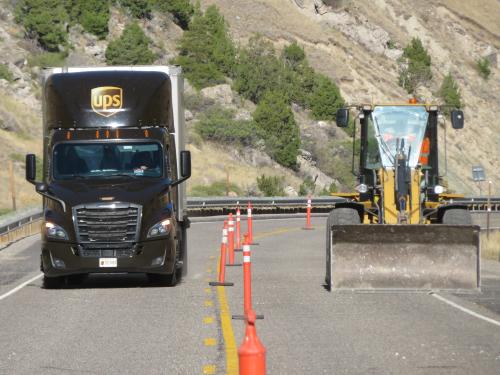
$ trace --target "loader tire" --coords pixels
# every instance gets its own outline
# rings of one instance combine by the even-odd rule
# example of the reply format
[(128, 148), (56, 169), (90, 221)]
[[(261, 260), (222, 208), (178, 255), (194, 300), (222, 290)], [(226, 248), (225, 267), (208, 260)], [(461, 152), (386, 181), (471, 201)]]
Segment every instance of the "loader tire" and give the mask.
[(442, 224), (455, 225), (472, 225), (472, 219), (469, 211), (465, 209), (449, 209), (444, 212), (442, 219)]
[(325, 281), (327, 289), (331, 290), (331, 258), (330, 260), (331, 252), (331, 229), (332, 225), (343, 225), (360, 224), (360, 217), (357, 210), (350, 208), (337, 208), (330, 212), (327, 220), (326, 233), (326, 268)]

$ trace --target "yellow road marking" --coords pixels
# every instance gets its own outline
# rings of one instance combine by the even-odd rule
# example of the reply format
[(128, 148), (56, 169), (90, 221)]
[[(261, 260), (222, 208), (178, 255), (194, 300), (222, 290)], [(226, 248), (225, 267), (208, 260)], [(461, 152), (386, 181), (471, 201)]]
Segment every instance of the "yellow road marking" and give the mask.
[(207, 366), (203, 366), (203, 374), (207, 375), (211, 375), (216, 373), (216, 366), (214, 365), (205, 365)]
[(212, 289), (210, 288), (206, 288), (204, 289), (206, 294), (211, 294), (212, 293)]
[(205, 300), (204, 304), (206, 307), (210, 307), (213, 306), (213, 301), (211, 300)]
[(203, 318), (203, 323), (206, 324), (213, 324), (215, 320), (215, 318), (211, 316), (208, 316)]
[(238, 375), (239, 370), (238, 367), (237, 348), (236, 346), (232, 324), (232, 319), (227, 300), (225, 291), (225, 287), (219, 285), (217, 288), (220, 310), (221, 324), (224, 341), (225, 345), (226, 355), (226, 375)]
[(218, 343), (217, 342), (215, 338), (208, 338), (204, 339), (204, 345), (207, 346), (214, 346)]

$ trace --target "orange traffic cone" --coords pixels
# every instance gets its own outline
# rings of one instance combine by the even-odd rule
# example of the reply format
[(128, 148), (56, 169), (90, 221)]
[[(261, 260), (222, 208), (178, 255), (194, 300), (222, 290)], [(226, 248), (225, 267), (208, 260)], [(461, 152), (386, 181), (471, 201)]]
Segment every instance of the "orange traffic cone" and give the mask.
[(310, 197), (308, 197), (307, 205), (306, 222), (306, 226), (303, 228), (302, 229), (306, 230), (310, 230), (314, 229), (311, 224), (311, 206), (312, 206)]
[(222, 233), (221, 249), (220, 250), (221, 252), (219, 264), (219, 277), (217, 282), (209, 282), (209, 286), (232, 286), (235, 284), (231, 282), (225, 282), (225, 276), (226, 254), (227, 246), (228, 226), (227, 221), (224, 221), (224, 225)]
[(234, 251), (242, 251), (241, 244), (241, 212), (239, 206), (237, 207), (236, 216), (236, 230), (235, 234), (236, 238), (235, 248)]
[(266, 350), (264, 346), (258, 338), (255, 326), (256, 315), (253, 310), (249, 310), (246, 317), (246, 324), (245, 337), (241, 345), (238, 350), (239, 364), (239, 375), (266, 375)]
[(230, 266), (240, 266), (243, 264), (238, 264), (234, 263), (234, 226), (233, 214), (229, 212), (228, 227), (228, 244), (229, 262), (225, 265)]

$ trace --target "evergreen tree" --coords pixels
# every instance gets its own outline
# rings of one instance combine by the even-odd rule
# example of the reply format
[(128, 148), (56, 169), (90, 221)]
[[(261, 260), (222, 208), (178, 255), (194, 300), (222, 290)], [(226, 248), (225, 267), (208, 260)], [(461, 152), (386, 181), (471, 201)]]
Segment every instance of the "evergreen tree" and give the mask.
[(110, 0), (67, 0), (67, 8), (72, 20), (81, 24), (84, 30), (99, 37), (100, 39), (104, 39), (108, 34), (108, 24), (110, 17)]
[(427, 83), (432, 78), (431, 65), (431, 58), (422, 44), (421, 40), (418, 38), (413, 38), (409, 45), (405, 47), (402, 57), (399, 60), (399, 68), (400, 72), (399, 77), (399, 85), (407, 90), (408, 93), (413, 94), (418, 86)]
[(233, 43), (229, 35), (226, 23), (223, 17), (215, 6), (209, 6), (204, 14), (200, 12), (196, 13), (190, 23), (189, 29), (185, 31), (179, 45), (179, 55), (175, 62), (182, 66), (186, 76), (193, 85), (199, 89), (220, 83), (225, 82), (225, 75), (229, 75), (233, 69), (235, 50)]
[(441, 86), (439, 90), (438, 94), (442, 99), (445, 104), (452, 107), (444, 107), (444, 113), (449, 114), (452, 108), (462, 108), (461, 96), (459, 88), (456, 82), (449, 72), (444, 78)]
[(336, 84), (332, 82), (329, 78), (321, 74), (317, 74), (315, 80), (313, 90), (309, 98), (309, 104), (314, 118), (318, 120), (334, 120), (336, 115), (336, 111), (344, 105), (344, 101)]
[(284, 61), (287, 66), (294, 70), (301, 64), (305, 61), (306, 57), (305, 53), (303, 48), (299, 46), (296, 42), (294, 42), (284, 48), (282, 55)]
[(279, 91), (288, 101), (290, 96), (291, 90), (287, 89), (294, 85), (294, 79), (292, 74), (284, 69), (284, 65), (276, 56), (275, 50), (272, 44), (259, 36), (255, 36), (250, 39), (248, 46), (240, 51), (238, 59), (238, 63), (235, 69), (235, 77), (233, 87), (241, 95), (257, 104), (268, 91)]
[(119, 4), (130, 12), (133, 17), (138, 18), (147, 18), (147, 19), (151, 18), (152, 7), (151, 0), (119, 0)]
[(491, 73), (491, 69), (490, 66), (491, 64), (489, 59), (485, 57), (482, 57), (476, 61), (476, 68), (482, 78), (486, 80), (488, 79)]
[(268, 91), (263, 97), (256, 109), (253, 115), (254, 120), (265, 142), (266, 151), (272, 158), (285, 167), (295, 167), (300, 143), (300, 132), (292, 111), (288, 103), (280, 92)]
[(66, 10), (64, 1), (54, 0), (21, 0), (17, 5), (15, 11), (16, 21), (24, 26), (29, 37), (36, 38), (40, 45), (48, 51), (56, 52), (67, 46), (67, 38), (68, 34), (66, 29), (66, 25), (69, 21), (69, 16)]
[(174, 18), (175, 23), (179, 25), (184, 30), (188, 29), (191, 18), (194, 14), (195, 10), (193, 6), (189, 0), (150, 0), (152, 6), (159, 10), (163, 12), (168, 12), (172, 14)]
[(105, 53), (106, 61), (108, 65), (128, 65), (149, 64), (153, 63), (156, 58), (155, 54), (148, 48), (151, 41), (144, 33), (140, 26), (136, 23), (132, 23), (125, 27), (121, 36), (109, 43)]

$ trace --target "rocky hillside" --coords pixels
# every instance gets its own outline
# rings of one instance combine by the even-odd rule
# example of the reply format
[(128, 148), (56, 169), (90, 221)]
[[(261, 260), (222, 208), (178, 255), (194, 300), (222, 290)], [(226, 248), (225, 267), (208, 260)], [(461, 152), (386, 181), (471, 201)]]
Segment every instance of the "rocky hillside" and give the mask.
[[(422, 99), (433, 100), (444, 76), (451, 72), (459, 85), (465, 106), (466, 128), (456, 133), (448, 127), (448, 178), (451, 189), (469, 194), (476, 193), (477, 189), (471, 180), (471, 165), (482, 165), (497, 187), (500, 183), (500, 126), (496, 119), (500, 106), (500, 72), (495, 63), (500, 44), (499, 3), (495, 0), (477, 0), (473, 1), (443, 0), (425, 4), (403, 0), (374, 0), (369, 2), (302, 0), (264, 0), (254, 1), (202, 0), (201, 6), (217, 5), (229, 24), (231, 36), (241, 45), (245, 45), (251, 36), (259, 32), (279, 50), (294, 41), (304, 48), (311, 66), (334, 80), (349, 103), (407, 100), (408, 94), (398, 84), (397, 60), (412, 37), (419, 37), (431, 56), (433, 80), (427, 87), (420, 87), (417, 93)], [(294, 115), (301, 129), (302, 145), (298, 171), (292, 171), (278, 165), (259, 149), (231, 148), (201, 141), (191, 129), (203, 112), (204, 106), (199, 104), (200, 100), (233, 109), (239, 118), (250, 119), (254, 104), (241, 98), (231, 90), (229, 83), (205, 89), (200, 94), (187, 84), (187, 96), (193, 99), (186, 113), (190, 130), (190, 145), (194, 160), (194, 176), (190, 183), (191, 188), (229, 179), (244, 194), (256, 192), (256, 177), (262, 173), (282, 176), (287, 185), (287, 193), (294, 195), (306, 176), (317, 178), (318, 191), (334, 182), (342, 186), (337, 177), (345, 174), (345, 163), (333, 163), (338, 160), (348, 160), (348, 155), (338, 155), (347, 136), (328, 122), (313, 121), (304, 109), (294, 107)], [(36, 43), (26, 38), (24, 29), (14, 21), (13, 5), (9, 4), (0, 10), (0, 62), (8, 67), (13, 79), (0, 79), (0, 162), (14, 161), (18, 199), (23, 205), (37, 204), (38, 200), (31, 186), (23, 181), (23, 159), (26, 152), (34, 152), (41, 156), (41, 131), (39, 69), (31, 61), (41, 50)], [(117, 37), (132, 18), (121, 9), (112, 7), (109, 25), (110, 34), (103, 40), (84, 32), (80, 25), (69, 26), (69, 41), (73, 46), (65, 63), (69, 65), (105, 65), (104, 52), (109, 41)], [(140, 20), (141, 27), (153, 42), (152, 48), (157, 55), (156, 64), (166, 64), (177, 54), (176, 46), (183, 32), (167, 15), (154, 12), (150, 20)], [(0, 175), (0, 210), (10, 207), (7, 167)], [(476, 69), (476, 60), (487, 55), (492, 59), (492, 73), (488, 80), (481, 78)]]
[(454, 190), (471, 194), (479, 192), (471, 179), (471, 165), (483, 165), (488, 176), (500, 192), (500, 126), (496, 114), (500, 109), (500, 76), (498, 66), (492, 63), (492, 73), (488, 81), (481, 78), (476, 69), (476, 60), (484, 56), (489, 56), (496, 61), (500, 47), (500, 3), (495, 0), (479, 0), (471, 1), (445, 0), (429, 2), (418, 2), (407, 0), (378, 0), (368, 1), (268, 0), (245, 2), (226, 0), (202, 0), (204, 6), (216, 4), (229, 22), (233, 36), (244, 44), (253, 33), (259, 32), (281, 47), (295, 40), (304, 48), (313, 67), (333, 78), (339, 85), (343, 95), (350, 103), (394, 101), (406, 100), (409, 96), (398, 84), (398, 73), (396, 60), (401, 56), (403, 47), (414, 37), (419, 37), (431, 55), (433, 80), (429, 87), (421, 87), (417, 93), (419, 97), (432, 101), (445, 75), (450, 72), (458, 82), (465, 105), (466, 129), (458, 132), (449, 129), (447, 136), (448, 154), (448, 178), (450, 187)]

